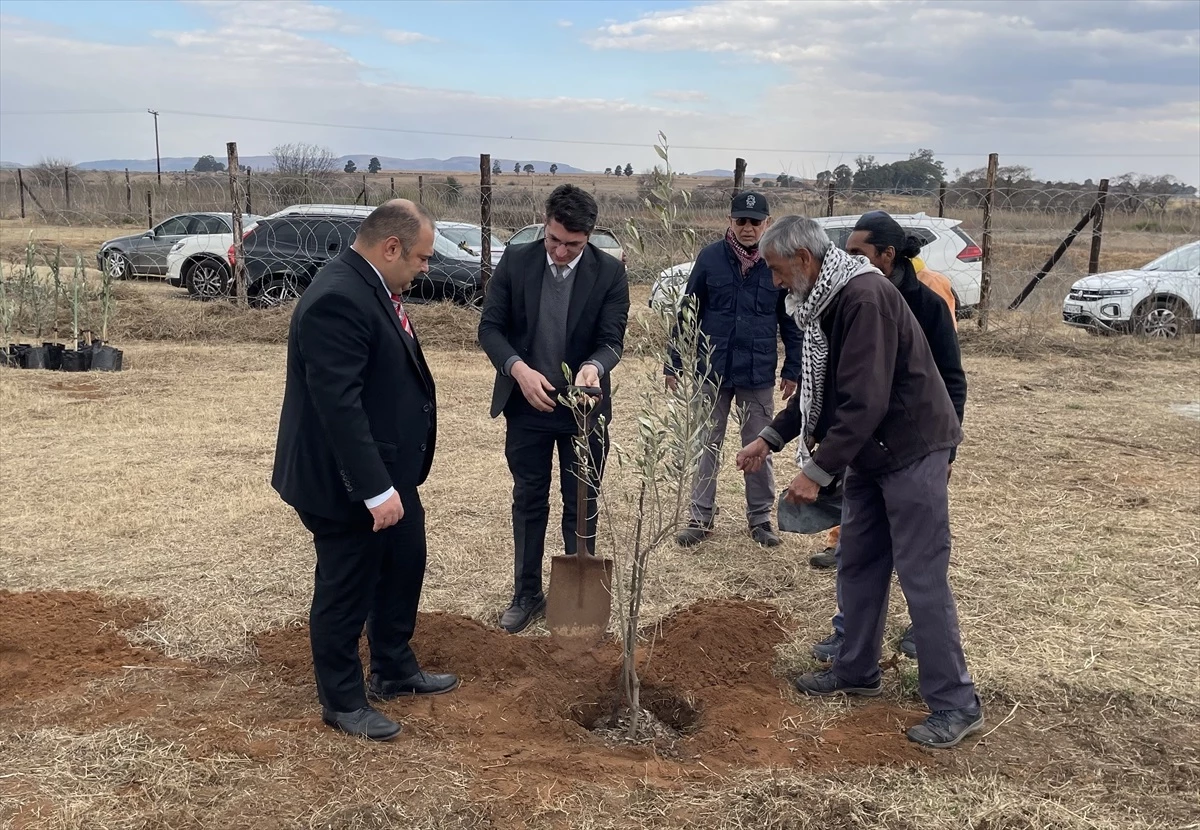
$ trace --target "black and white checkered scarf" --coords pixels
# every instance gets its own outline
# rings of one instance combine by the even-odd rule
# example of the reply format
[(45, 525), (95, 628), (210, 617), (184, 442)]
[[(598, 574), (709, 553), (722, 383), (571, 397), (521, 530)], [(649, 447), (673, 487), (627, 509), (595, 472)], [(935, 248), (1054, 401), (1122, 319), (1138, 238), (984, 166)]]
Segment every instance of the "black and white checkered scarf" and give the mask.
[(881, 273), (864, 257), (850, 255), (838, 248), (831, 246), (826, 253), (817, 279), (811, 291), (803, 300), (791, 291), (785, 301), (787, 310), (804, 334), (799, 402), (802, 424), (796, 460), (802, 466), (811, 459), (810, 443), (821, 413), (829, 352), (828, 340), (820, 324), (820, 318), (838, 294), (852, 278), (868, 272)]

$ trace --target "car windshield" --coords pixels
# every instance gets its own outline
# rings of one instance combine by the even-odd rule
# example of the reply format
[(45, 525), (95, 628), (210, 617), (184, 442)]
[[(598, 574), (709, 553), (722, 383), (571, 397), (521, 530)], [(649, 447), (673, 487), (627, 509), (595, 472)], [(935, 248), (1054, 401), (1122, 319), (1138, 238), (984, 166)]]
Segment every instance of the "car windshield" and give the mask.
[(593, 232), (590, 237), (590, 242), (600, 248), (615, 249), (620, 248), (620, 245), (614, 237), (606, 233), (600, 232)]
[(436, 252), (442, 256), (450, 259), (467, 260), (473, 259), (478, 260), (480, 256), (476, 253), (474, 254), (462, 249), (456, 242), (447, 237), (444, 232), (440, 230), (435, 235), (435, 240), (434, 247)]
[(1172, 251), (1147, 264), (1142, 270), (1151, 271), (1178, 272), (1195, 270), (1200, 268), (1200, 244), (1192, 244)]
[[(451, 226), (438, 229), (444, 236), (457, 245), (464, 244), (474, 252), (479, 254), (481, 246), (482, 229), (468, 226), (458, 227)], [(492, 251), (494, 251), (504, 247), (504, 243), (493, 233), (490, 237)]]

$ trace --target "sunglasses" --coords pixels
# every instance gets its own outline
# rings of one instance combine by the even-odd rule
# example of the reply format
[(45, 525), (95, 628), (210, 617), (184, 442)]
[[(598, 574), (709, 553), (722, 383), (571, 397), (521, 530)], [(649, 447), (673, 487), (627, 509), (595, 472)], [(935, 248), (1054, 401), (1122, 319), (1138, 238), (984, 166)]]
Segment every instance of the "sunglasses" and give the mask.
[(745, 217), (739, 217), (734, 220), (739, 227), (749, 224), (753, 227), (758, 227), (762, 224), (764, 220), (760, 219)]

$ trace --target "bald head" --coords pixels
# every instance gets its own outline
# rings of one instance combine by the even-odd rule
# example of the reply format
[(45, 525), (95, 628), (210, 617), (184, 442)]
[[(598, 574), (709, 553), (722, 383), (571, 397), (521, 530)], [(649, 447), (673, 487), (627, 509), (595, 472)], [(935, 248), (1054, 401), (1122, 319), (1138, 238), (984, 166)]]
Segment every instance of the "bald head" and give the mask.
[(379, 271), (388, 287), (394, 293), (402, 293), (410, 287), (417, 274), (428, 270), (428, 261), (432, 257), (435, 231), (433, 217), (424, 206), (405, 199), (392, 199), (376, 208), (359, 226), (353, 248)]

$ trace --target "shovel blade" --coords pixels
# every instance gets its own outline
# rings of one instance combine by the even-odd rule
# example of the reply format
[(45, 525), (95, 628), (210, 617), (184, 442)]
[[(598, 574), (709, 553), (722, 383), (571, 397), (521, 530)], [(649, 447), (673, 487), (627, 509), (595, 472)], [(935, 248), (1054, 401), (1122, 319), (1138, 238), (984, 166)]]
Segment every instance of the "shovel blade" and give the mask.
[(579, 555), (556, 555), (552, 557), (550, 584), (547, 598), (546, 621), (552, 636), (592, 642), (600, 640), (606, 632), (611, 612), (611, 585), (613, 560), (587, 554)]

